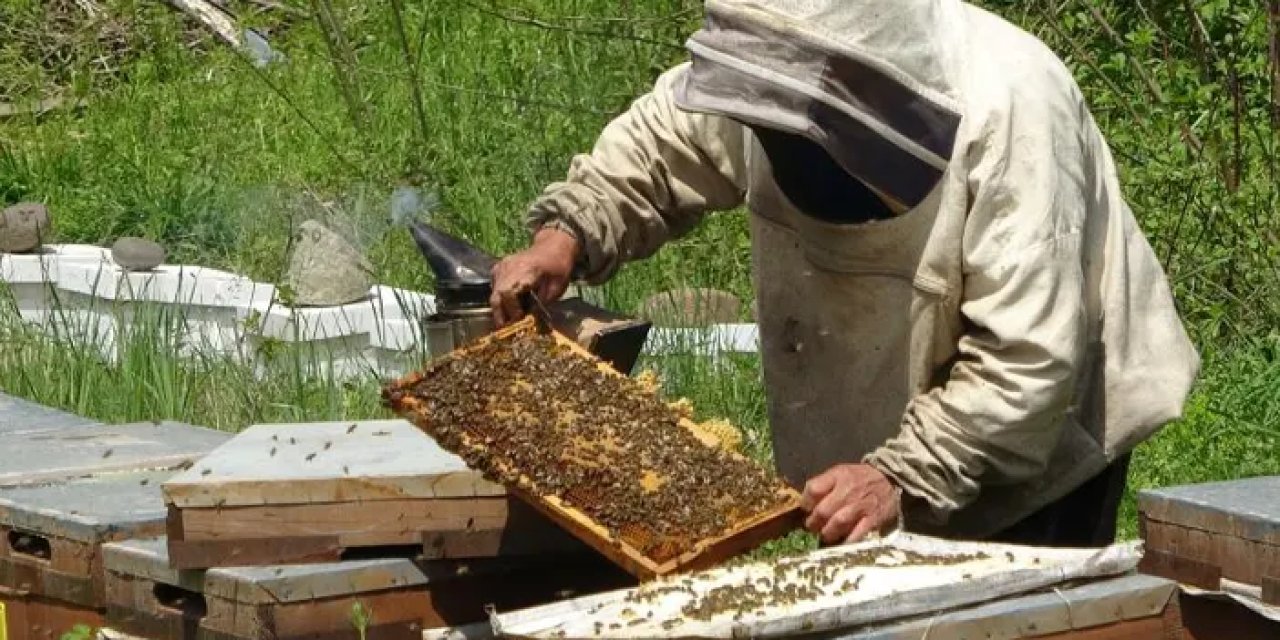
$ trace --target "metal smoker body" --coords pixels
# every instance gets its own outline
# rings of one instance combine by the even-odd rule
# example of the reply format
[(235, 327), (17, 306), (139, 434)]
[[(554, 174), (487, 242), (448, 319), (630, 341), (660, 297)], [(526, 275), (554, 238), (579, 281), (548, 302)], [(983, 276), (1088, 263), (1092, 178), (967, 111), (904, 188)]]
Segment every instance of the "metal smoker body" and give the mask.
[[(442, 355), (495, 330), (488, 300), (492, 291), (491, 270), (498, 260), (468, 243), (426, 223), (415, 221), (410, 224), (410, 230), (419, 250), (426, 259), (436, 279), (436, 312), (424, 319), (423, 326), (429, 352), (433, 356)], [(638, 358), (651, 326), (649, 322), (620, 315), (595, 306), (577, 298), (567, 298), (547, 305), (553, 328), (570, 337), (624, 374), (629, 374)]]

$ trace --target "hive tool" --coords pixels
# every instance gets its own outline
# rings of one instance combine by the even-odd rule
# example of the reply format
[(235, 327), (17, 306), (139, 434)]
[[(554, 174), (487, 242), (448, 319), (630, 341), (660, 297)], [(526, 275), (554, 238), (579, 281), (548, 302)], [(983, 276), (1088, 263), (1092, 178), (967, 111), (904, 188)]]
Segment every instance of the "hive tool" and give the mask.
[[(422, 221), (411, 221), (409, 228), (416, 245), (426, 260), (435, 278), (436, 305), (433, 313), (423, 319), (423, 328), (429, 350), (432, 355), (447, 353), (493, 331), (495, 327), (489, 303), (492, 286), (491, 271), (497, 259), (462, 239)], [(625, 375), (631, 374), (652, 326), (651, 322), (623, 315), (589, 303), (575, 295), (552, 302), (540, 301), (530, 292), (525, 296), (524, 307), (553, 329), (569, 337)]]

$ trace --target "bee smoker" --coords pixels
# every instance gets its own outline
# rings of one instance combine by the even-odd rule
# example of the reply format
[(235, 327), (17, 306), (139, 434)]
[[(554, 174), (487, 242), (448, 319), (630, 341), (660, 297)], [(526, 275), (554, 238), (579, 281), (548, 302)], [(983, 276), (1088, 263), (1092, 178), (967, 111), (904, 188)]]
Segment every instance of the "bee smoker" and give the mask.
[[(424, 320), (424, 332), (429, 350), (432, 355), (447, 353), (493, 331), (494, 327), (489, 302), (492, 286), (491, 270), (497, 262), (495, 258), (461, 239), (420, 221), (412, 221), (410, 231), (419, 250), (425, 258), (436, 279), (436, 311)], [(573, 339), (623, 374), (629, 374), (638, 358), (652, 323), (610, 312), (573, 296), (545, 305), (552, 328)]]

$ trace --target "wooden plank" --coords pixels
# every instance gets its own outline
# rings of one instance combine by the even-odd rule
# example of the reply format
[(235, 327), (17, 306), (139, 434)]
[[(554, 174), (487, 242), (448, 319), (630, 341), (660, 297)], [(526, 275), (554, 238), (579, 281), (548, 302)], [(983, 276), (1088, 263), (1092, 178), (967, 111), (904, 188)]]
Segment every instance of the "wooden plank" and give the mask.
[(26, 616), (26, 597), (14, 592), (0, 588), (0, 640), (26, 640), (27, 621)]
[[(1179, 618), (1176, 609), (1176, 584), (1165, 579), (1134, 574), (1063, 586), (1052, 591), (1037, 591), (904, 621), (887, 622), (870, 629), (854, 628), (813, 636), (817, 638), (842, 638), (861, 640), (917, 640), (921, 638), (973, 638), (1008, 639), (1029, 637), (1044, 638), (1145, 638), (1171, 640), (1178, 638)], [(1157, 627), (1152, 620), (1159, 620), (1160, 634), (1152, 635)]]
[(1261, 590), (1262, 591), (1261, 600), (1266, 604), (1274, 606), (1280, 606), (1280, 576), (1265, 576), (1262, 581)]
[(171, 565), (180, 569), (277, 564), (294, 564), (332, 561), (361, 548), (421, 545), (427, 558), (469, 558), (550, 553), (581, 550), (587, 547), (520, 501), (510, 497), (466, 499), (385, 501), (328, 505), (322, 504), (283, 506), (172, 510), (175, 525), (169, 528), (182, 536), (167, 538)]
[(355, 636), (350, 621), (352, 607), (357, 601), (371, 611), (376, 626), (368, 637), (402, 638), (411, 629), (420, 640), (423, 627), (485, 619), (485, 605), (526, 606), (564, 597), (633, 584), (635, 579), (592, 554), (573, 563), (554, 558), (518, 563), (413, 563), (408, 560), (346, 561), (326, 565), (222, 568), (199, 572), (180, 572), (169, 569), (163, 542), (134, 540), (106, 545), (108, 596), (107, 620), (111, 627), (127, 634), (150, 638), (250, 639), (320, 637), (349, 638)]
[(579, 553), (588, 551), (589, 547), (521, 500), (510, 500), (505, 518), (491, 524), (473, 523), (462, 529), (429, 530), (422, 533), (423, 557), (429, 559), (458, 559), (536, 555), (551, 553)]
[(216, 509), (183, 509), (182, 514), (183, 541), (252, 539), (267, 536), (291, 537), (300, 536), (336, 536), (340, 545), (348, 547), (421, 543), (423, 530), (465, 530), (469, 524), (484, 526), (500, 526), (505, 520), (508, 498), (488, 498), (432, 500), (428, 499), (391, 500), (368, 502), (305, 504), (285, 506), (235, 507)]
[(1125, 621), (1101, 626), (1082, 629), (1075, 629), (1047, 635), (1039, 635), (1033, 636), (1039, 640), (1170, 640), (1169, 625), (1164, 616), (1156, 616), (1137, 620)]
[(169, 555), (171, 565), (178, 569), (199, 569), (222, 566), (256, 566), (282, 564), (298, 564), (339, 561), (342, 557), (344, 549), (336, 536), (296, 536), (256, 539), (187, 541), (169, 539)]
[(208, 454), (199, 464), (163, 484), (165, 502), (184, 508), (200, 508), (393, 500), (416, 498), (467, 498), (505, 495), (501, 486), (484, 479), (481, 474), (468, 468), (461, 459), (441, 449), (431, 438), (403, 420), (378, 420), (266, 425), (254, 425)]
[(200, 628), (224, 637), (243, 639), (263, 639), (338, 636), (355, 637), (355, 629), (351, 621), (354, 606), (359, 602), (385, 632), (400, 637), (415, 633), (420, 637), (423, 620), (435, 618), (424, 586), (348, 595), (280, 605), (248, 605), (219, 598), (207, 598), (209, 612), (200, 622)]
[(123, 537), (155, 535), (163, 530), (164, 511), (158, 486), (171, 472), (140, 472), (97, 475), (68, 482), (0, 488), (0, 585), (17, 586), (23, 583), (32, 593), (87, 607), (102, 607), (102, 577), (100, 545)]
[(1280, 637), (1280, 622), (1269, 620), (1234, 602), (1215, 599), (1208, 597), (1191, 595), (1184, 592), (1179, 595), (1179, 603), (1183, 633), (1179, 640), (1274, 640)]
[(445, 563), (428, 567), (421, 566), (406, 558), (389, 558), (341, 561), (336, 563), (273, 566), (221, 567), (200, 571), (185, 571), (174, 568), (168, 556), (167, 539), (161, 537), (123, 541), (102, 546), (108, 586), (115, 575), (143, 579), (180, 588), (184, 590), (233, 600), (247, 604), (271, 604), (310, 600), (343, 594), (373, 592), (394, 588), (448, 581), (453, 575), (443, 570), (444, 566), (457, 567), (463, 563)]
[(152, 530), (164, 520), (165, 512), (159, 485), (172, 475), (173, 471), (141, 471), (135, 472), (93, 474), (66, 481), (0, 488), (0, 526), (37, 533), (41, 535), (93, 543), (126, 535), (135, 535), (138, 529)]
[(160, 590), (156, 582), (143, 577), (126, 576), (109, 572), (107, 576), (108, 586), (105, 618), (107, 625), (126, 634), (152, 640), (192, 640), (196, 638), (200, 620), (205, 616), (206, 606), (202, 596), (187, 592), (187, 599), (181, 599), (182, 592), (178, 590)]
[(1139, 512), (1152, 520), (1273, 545), (1280, 545), (1280, 501), (1274, 497), (1280, 494), (1280, 476), (1265, 476), (1235, 480), (1143, 490), (1137, 496)]
[(1157, 521), (1144, 517), (1143, 527), (1145, 544), (1149, 549), (1175, 555), (1183, 559), (1217, 567), (1224, 578), (1260, 587), (1264, 576), (1280, 574), (1280, 546), (1254, 540), (1226, 535), (1166, 522)]
[(192, 463), (229, 438), (227, 433), (175, 422), (143, 423), (122, 425), (101, 425), (22, 433), (6, 436), (0, 452), (0, 486), (27, 485), (65, 481), (96, 473), (166, 469)]
[(25, 604), (25, 615), (28, 640), (59, 640), (64, 633), (81, 624), (96, 628), (101, 626), (104, 620), (103, 614), (94, 609), (77, 606), (56, 600), (31, 595), (27, 598)]
[(1146, 549), (1138, 567), (1141, 572), (1170, 579), (1185, 584), (1208, 590), (1218, 590), (1221, 585), (1221, 570), (1217, 566), (1171, 553), (1152, 549)]
[[(565, 503), (556, 496), (539, 495), (527, 489), (529, 479), (523, 477), (505, 485), (508, 492), (526, 502), (594, 549), (638, 577), (646, 580), (680, 571), (715, 565), (743, 550), (769, 539), (778, 537), (794, 529), (802, 523), (799, 494), (793, 490), (787, 490), (787, 498), (779, 507), (735, 526), (723, 535), (697, 543), (693, 549), (672, 560), (659, 564), (624, 541), (616, 538), (605, 528), (581, 511)], [(413, 372), (387, 385), (388, 404), (400, 415), (427, 433), (432, 431), (431, 421), (423, 403), (412, 395), (395, 391), (410, 388), (422, 379), (422, 372)], [(486, 336), (456, 351), (461, 354), (516, 335), (536, 330), (536, 321), (530, 316), (523, 320)], [(572, 340), (557, 332), (552, 332), (552, 336), (561, 344), (594, 362), (599, 370), (608, 375), (619, 376), (623, 375)], [(719, 446), (717, 439), (686, 419), (681, 425), (689, 429), (709, 446)], [(460, 434), (461, 446), (482, 451), (484, 446), (474, 442), (465, 434)]]
[(79, 624), (86, 624), (97, 628), (105, 620), (99, 611), (29, 594), (20, 594), (12, 590), (0, 589), (0, 606), (5, 612), (0, 618), (0, 638), (7, 636), (7, 640), (59, 640), (62, 633)]

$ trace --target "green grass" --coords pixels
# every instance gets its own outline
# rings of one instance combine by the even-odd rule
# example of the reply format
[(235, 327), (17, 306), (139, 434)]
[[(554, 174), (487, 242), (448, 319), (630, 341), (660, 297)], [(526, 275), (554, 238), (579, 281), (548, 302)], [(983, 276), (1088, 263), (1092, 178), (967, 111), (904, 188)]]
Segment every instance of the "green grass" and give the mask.
[[(58, 241), (108, 244), (122, 234), (142, 235), (165, 243), (174, 261), (229, 269), (265, 282), (280, 280), (291, 229), (309, 216), (337, 223), (368, 252), (382, 283), (429, 290), (429, 275), (405, 233), (388, 223), (387, 197), (398, 184), (419, 185), (442, 201), (438, 219), (498, 254), (522, 246), (522, 210), (547, 184), (562, 177), (572, 155), (587, 149), (603, 125), (684, 54), (678, 46), (698, 24), (699, 3), (684, 0), (635, 3), (598, 0), (510, 0), (502, 3), (422, 1), (403, 6), (404, 41), (390, 2), (334, 1), (332, 19), (352, 52), (336, 56), (317, 22), (253, 15), (288, 61), (260, 71), (207, 38), (192, 46), (193, 29), (157, 3), (109, 0), (110, 28), (49, 13), (74, 3), (0, 0), (0, 102), (64, 93), (86, 99), (84, 109), (0, 120), (0, 204), (35, 198), (51, 205)], [(1271, 125), (1266, 15), (1255, 3), (1210, 0), (1196, 3), (1197, 21), (1178, 3), (1072, 2), (1052, 16), (1040, 4), (995, 0), (982, 3), (1038, 33), (1071, 64), (1114, 148), (1131, 203), (1172, 277), (1181, 308), (1206, 362), (1186, 417), (1137, 450), (1122, 531), (1134, 536), (1132, 491), (1144, 487), (1280, 472), (1280, 222), (1277, 218), (1276, 129)], [(104, 420), (177, 419), (232, 430), (263, 421), (340, 419), (386, 415), (376, 401), (376, 380), (339, 383), (310, 375), (288, 360), (262, 382), (242, 367), (216, 360), (178, 361), (162, 320), (129, 340), (119, 363), (107, 366), (73, 345), (51, 343), (15, 325), (9, 316), (0, 329), (0, 389)], [(752, 299), (743, 213), (726, 211), (650, 260), (629, 266), (600, 292), (608, 305), (629, 312), (648, 294), (678, 285), (712, 286)], [(704, 416), (724, 416), (747, 428), (751, 453), (769, 456), (759, 360), (739, 356), (718, 364), (684, 356), (642, 363), (662, 369), (670, 393), (692, 398)], [(408, 80), (415, 68), (423, 106), (419, 115)], [(33, 37), (58, 28), (67, 38)], [(404, 63), (406, 42), (416, 65)]]

